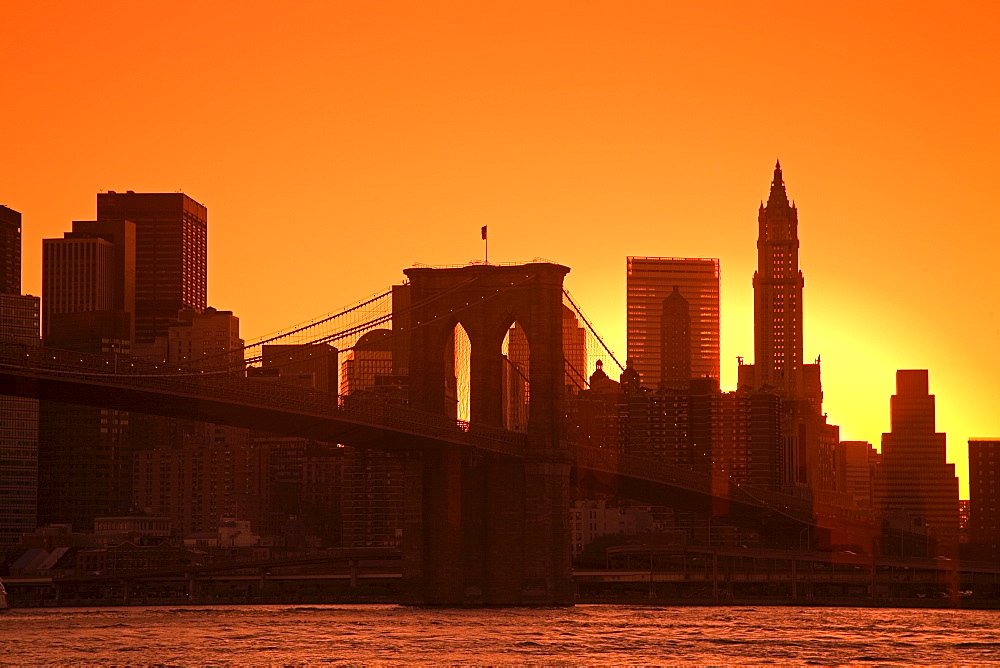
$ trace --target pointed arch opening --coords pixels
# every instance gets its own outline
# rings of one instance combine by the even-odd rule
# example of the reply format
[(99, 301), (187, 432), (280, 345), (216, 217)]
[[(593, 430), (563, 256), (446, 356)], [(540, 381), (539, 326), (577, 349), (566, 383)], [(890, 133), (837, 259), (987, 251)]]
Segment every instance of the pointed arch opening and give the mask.
[(530, 394), (530, 346), (524, 329), (515, 321), (508, 329), (503, 340), (501, 350), (503, 357), (502, 376), (503, 398), (503, 427), (513, 431), (526, 432), (528, 425)]
[(456, 323), (445, 351), (445, 398), (447, 414), (454, 419), (469, 422), (471, 415), (471, 340), (462, 323)]

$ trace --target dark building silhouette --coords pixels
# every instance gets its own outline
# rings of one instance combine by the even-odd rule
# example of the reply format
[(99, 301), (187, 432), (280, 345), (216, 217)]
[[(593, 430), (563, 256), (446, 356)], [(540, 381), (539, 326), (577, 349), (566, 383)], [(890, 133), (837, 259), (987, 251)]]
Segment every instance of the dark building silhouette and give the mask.
[(176, 321), (169, 325), (166, 338), (167, 362), (195, 369), (210, 369), (226, 366), (240, 374), (243, 372), (243, 341), (240, 337), (239, 318), (231, 312), (209, 307), (202, 310), (186, 309), (179, 311), (176, 315)]
[(43, 239), (43, 337), (49, 346), (89, 352), (131, 352), (132, 320), (135, 308), (135, 225), (127, 221), (74, 221), (71, 232), (65, 233), (62, 239)]
[(973, 549), (973, 557), (1000, 562), (1000, 438), (973, 438), (968, 441), (970, 488), (969, 511), (969, 536)]
[[(319, 538), (325, 546), (340, 545), (342, 521), (340, 506), (342, 466), (346, 448), (308, 439), (284, 436), (271, 433), (251, 432), (251, 446), (264, 452), (266, 471), (267, 520), (260, 532), (266, 535), (285, 534), (287, 543), (293, 546), (288, 530), (290, 523), (299, 522), (307, 535)], [(262, 365), (257, 377), (324, 392), (336, 392), (338, 385), (338, 350), (329, 344), (307, 345), (263, 345), (262, 350)]]
[(837, 480), (837, 489), (849, 495), (854, 505), (860, 508), (872, 508), (874, 495), (874, 481), (880, 456), (870, 443), (863, 441), (840, 441), (837, 447), (837, 462), (836, 466)]
[(339, 387), (338, 372), (338, 349), (328, 344), (295, 345), (277, 344), (262, 345), (262, 369), (271, 369), (276, 370), (282, 382), (298, 386), (328, 392), (337, 392)]
[(881, 459), (875, 485), (875, 506), (884, 513), (901, 513), (920, 518), (931, 536), (944, 541), (958, 543), (958, 486), (954, 464), (946, 463), (946, 434), (935, 432), (935, 397), (928, 392), (928, 370), (899, 370), (896, 375), (897, 393), (890, 399), (891, 431), (882, 435)]
[[(38, 446), (38, 400), (0, 395), (0, 474), (0, 545), (16, 543), (22, 534), (32, 532), (36, 525)], [(39, 298), (21, 294), (21, 213), (0, 205), (0, 343), (39, 346)]]
[[(782, 488), (782, 398), (773, 392), (756, 392), (746, 388), (732, 392), (720, 392), (718, 380), (707, 378), (690, 380), (687, 390), (679, 391), (664, 387), (654, 391), (641, 385), (634, 369), (628, 366), (617, 382), (610, 380), (599, 363), (590, 380), (590, 388), (566, 399), (568, 422), (573, 428), (575, 440), (610, 451), (657, 461), (763, 489), (778, 491)], [(660, 526), (685, 535), (688, 541), (711, 543), (757, 540), (745, 531), (723, 526), (719, 520), (685, 511), (654, 507), (650, 511)], [(587, 492), (579, 491), (578, 498), (588, 498)], [(619, 503), (624, 499), (608, 499)]]
[[(74, 224), (74, 232), (117, 242), (106, 233), (108, 229), (134, 228), (133, 263), (115, 274), (112, 296), (116, 303), (123, 300), (132, 305), (131, 353), (139, 357), (204, 369), (228, 363), (240, 372), (243, 365), (237, 318), (230, 312), (207, 307), (207, 208), (183, 193), (112, 192), (97, 194), (97, 221)], [(132, 417), (126, 437), (137, 451), (134, 494), (129, 503), (152, 508), (174, 520), (182, 532), (214, 531), (223, 517), (248, 521), (258, 533), (266, 522), (266, 462), (261, 462), (261, 453), (251, 448), (248, 430), (191, 421), (138, 415)], [(148, 467), (162, 467), (163, 480), (152, 481), (147, 474)], [(224, 484), (216, 485), (203, 481), (206, 466)], [(91, 318), (101, 318), (99, 307), (92, 310)], [(121, 253), (115, 259), (116, 269), (122, 265)], [(51, 320), (54, 328), (59, 324), (58, 315)], [(225, 457), (214, 450), (226, 451)]]
[(21, 216), (19, 212), (0, 204), (0, 294), (20, 294), (21, 286)]
[[(663, 356), (665, 346), (679, 355), (684, 347), (681, 341), (663, 342), (665, 301), (676, 289), (689, 306), (690, 332), (689, 352), (690, 378), (710, 377), (719, 380), (720, 354), (719, 259), (701, 258), (631, 257), (627, 257), (627, 292), (627, 354), (645, 386), (656, 389), (663, 380)], [(674, 321), (667, 324), (666, 332), (676, 338), (681, 305), (673, 301), (669, 316)], [(668, 363), (675, 366), (680, 362), (673, 360)]]
[[(403, 525), (403, 462), (399, 454), (347, 446), (344, 450), (339, 492), (339, 499), (342, 521), (342, 542), (345, 547), (397, 547), (401, 544)], [(362, 335), (341, 367), (341, 390), (345, 403), (379, 401), (391, 404), (405, 403), (405, 380), (393, 372), (400, 367), (394, 360), (396, 345), (391, 329), (374, 329)], [(394, 290), (394, 304), (407, 303), (403, 296), (403, 290)]]
[(266, 462), (264, 451), (250, 446), (247, 430), (234, 429), (216, 434), (214, 430), (227, 428), (198, 423), (201, 428), (193, 432), (186, 432), (170, 446), (135, 451), (134, 482), (134, 502), (136, 507), (170, 519), (176, 529), (183, 535), (213, 531), (219, 527), (223, 518), (237, 518), (248, 521), (255, 532), (265, 521), (267, 497)]
[(789, 396), (797, 396), (801, 394), (799, 373), (803, 362), (803, 326), (802, 293), (804, 280), (798, 264), (797, 210), (794, 203), (790, 204), (785, 190), (780, 163), (776, 163), (767, 204), (761, 204), (758, 215), (758, 268), (753, 277), (755, 325), (755, 365), (758, 386), (766, 385), (777, 388)]
[[(137, 448), (133, 505), (170, 519), (184, 535), (216, 531), (224, 521), (246, 521), (255, 534), (261, 534), (268, 523), (269, 494), (266, 451), (253, 445), (249, 429), (184, 420), (136, 416), (132, 436)], [(243, 343), (239, 331), (239, 319), (231, 312), (209, 307), (201, 310), (185, 309), (178, 312), (160, 341), (168, 363), (204, 370), (228, 365), (242, 373)]]
[(681, 295), (678, 286), (674, 286), (673, 290), (663, 302), (660, 337), (661, 343), (661, 362), (660, 383), (665, 387), (678, 390), (686, 390), (692, 377), (691, 317), (689, 301)]
[(762, 203), (758, 212), (758, 267), (753, 276), (754, 298), (754, 337), (755, 353), (754, 364), (740, 364), (738, 384), (775, 390), (787, 398), (809, 401), (816, 413), (821, 409), (822, 397), (819, 364), (803, 364), (803, 312), (802, 295), (804, 280), (798, 261), (799, 240), (797, 235), (798, 213), (794, 204), (788, 201), (780, 163), (776, 163), (767, 204)]
[[(132, 312), (134, 308), (135, 226), (129, 221), (76, 221), (62, 239), (43, 239), (43, 338), (46, 346), (88, 353), (130, 353), (132, 337)], [(70, 523), (78, 530), (91, 528), (95, 517), (122, 514), (132, 507), (133, 446), (129, 436), (130, 415), (126, 412), (54, 402), (41, 402), (39, 420), (38, 520), (41, 524)]]
[(165, 337), (170, 323), (176, 320), (178, 312), (183, 309), (201, 310), (207, 308), (207, 208), (183, 193), (136, 193), (132, 191), (121, 193), (112, 191), (97, 195), (97, 217), (99, 221), (132, 221), (136, 226), (135, 325), (136, 353), (142, 353), (155, 343), (157, 337)]
[(804, 280), (798, 264), (797, 208), (788, 200), (780, 164), (776, 163), (767, 203), (761, 203), (758, 213), (758, 267), (753, 276), (755, 364), (740, 364), (738, 371), (739, 386), (765, 392), (773, 392), (781, 395), (784, 414), (782, 430), (784, 443), (781, 477), (784, 491), (836, 503), (844, 500), (838, 495), (835, 469), (836, 445), (839, 441), (839, 428), (828, 423), (822, 411), (822, 392), (819, 360), (814, 364), (803, 364), (803, 316), (802, 293)]

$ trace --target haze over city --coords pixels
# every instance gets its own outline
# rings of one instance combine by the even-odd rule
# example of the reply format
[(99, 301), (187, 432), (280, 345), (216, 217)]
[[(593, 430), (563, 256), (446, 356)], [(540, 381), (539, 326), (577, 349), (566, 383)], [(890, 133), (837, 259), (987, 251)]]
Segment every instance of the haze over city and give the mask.
[(986, 82), (998, 63), (989, 33), (998, 9), (991, 3), (839, 3), (835, 6), (776, 3), (694, 5), (562, 3), (490, 7), (445, 3), (298, 4), (288, 9), (269, 4), (189, 6), (175, 12), (124, 3), (46, 11), (33, 2), (6, 6), (8, 66), (0, 76), (9, 99), (0, 112), (6, 159), (0, 167), (0, 201), (23, 213), (24, 292), (40, 295), (40, 242), (91, 216), (95, 191), (185, 192), (210, 207), (209, 304), (238, 314), (244, 337), (251, 338), (333, 310), (400, 280), (400, 270), (413, 264), (461, 264), (484, 257), (479, 227), (489, 225), (491, 262), (544, 257), (572, 268), (566, 284), (620, 356), (625, 355), (625, 256), (719, 257), (722, 277), (722, 386), (735, 387), (736, 355), (753, 359), (752, 292), (756, 205), (766, 197), (774, 158), (782, 160), (789, 197), (799, 206), (807, 362), (822, 355), (825, 410), (846, 439), (880, 441), (897, 368), (928, 368), (939, 421), (966, 497), (966, 439), (999, 433), (1000, 340), (994, 266), (1000, 231), (994, 206), (997, 87)]

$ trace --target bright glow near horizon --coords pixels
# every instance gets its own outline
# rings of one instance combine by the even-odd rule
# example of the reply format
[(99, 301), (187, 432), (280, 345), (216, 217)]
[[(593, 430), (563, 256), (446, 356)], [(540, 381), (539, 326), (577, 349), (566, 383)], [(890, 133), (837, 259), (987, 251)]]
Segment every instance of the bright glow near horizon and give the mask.
[(40, 239), (62, 236), (73, 220), (93, 219), (98, 190), (184, 191), (209, 208), (209, 302), (239, 315), (245, 339), (330, 311), (402, 278), (401, 270), (415, 263), (458, 264), (482, 257), (481, 225), (489, 225), (491, 261), (546, 257), (572, 268), (566, 284), (618, 353), (624, 357), (624, 268), (626, 255), (718, 257), (722, 265), (722, 385), (733, 388), (737, 354), (752, 362), (752, 291), (758, 202), (766, 198), (774, 159), (780, 156), (789, 195), (799, 208), (807, 362), (822, 354), (826, 410), (845, 438), (880, 443), (897, 368), (925, 368), (966, 498), (966, 439), (1000, 435), (1000, 327), (996, 257), (1000, 234), (996, 205), (1000, 57), (995, 47), (996, 3), (880, 2), (799, 3), (516, 2), (500, 4), (436, 2), (185, 3), (171, 9), (131, 2), (49, 5), (17, 0), (4, 4), (5, 66), (2, 70), (0, 201), (24, 214), (24, 292), (40, 294)]

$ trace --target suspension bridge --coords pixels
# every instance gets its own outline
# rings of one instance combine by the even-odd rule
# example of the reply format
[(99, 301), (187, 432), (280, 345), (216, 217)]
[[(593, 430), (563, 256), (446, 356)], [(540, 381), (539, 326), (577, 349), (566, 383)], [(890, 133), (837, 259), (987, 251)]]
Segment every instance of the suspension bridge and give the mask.
[[(567, 398), (589, 389), (586, 371), (597, 362), (624, 370), (562, 283), (568, 267), (537, 260), (526, 264), (406, 269), (406, 281), (328, 315), (249, 342), (239, 349), (153, 361), (7, 344), (0, 345), (0, 393), (244, 427), (365, 448), (397, 451), (405, 463), (403, 571), (412, 602), (428, 604), (568, 604), (572, 602), (568, 516), (571, 486), (598, 489), (641, 501), (725, 517), (734, 524), (815, 527), (819, 516), (867, 528), (866, 519), (837, 508), (821, 508), (807, 500), (737, 484), (724, 475), (704, 474), (592, 444), (568, 423)], [(323, 388), (285, 382), (269, 370), (310, 369), (331, 355), (346, 372)]]

